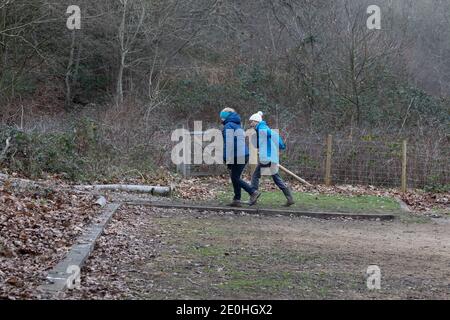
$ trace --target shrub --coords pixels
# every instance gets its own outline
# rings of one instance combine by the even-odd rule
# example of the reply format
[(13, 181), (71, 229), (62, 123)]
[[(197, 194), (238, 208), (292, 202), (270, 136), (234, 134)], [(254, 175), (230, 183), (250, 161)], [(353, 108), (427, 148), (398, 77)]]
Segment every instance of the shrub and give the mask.
[(13, 171), (35, 178), (40, 177), (45, 173), (54, 173), (61, 174), (69, 179), (74, 180), (82, 174), (83, 160), (77, 152), (77, 145), (75, 136), (72, 132), (56, 133), (25, 132), (12, 127), (4, 127), (0, 129), (0, 144), (4, 145), (9, 136), (11, 146), (7, 151), (3, 159), (1, 164)]

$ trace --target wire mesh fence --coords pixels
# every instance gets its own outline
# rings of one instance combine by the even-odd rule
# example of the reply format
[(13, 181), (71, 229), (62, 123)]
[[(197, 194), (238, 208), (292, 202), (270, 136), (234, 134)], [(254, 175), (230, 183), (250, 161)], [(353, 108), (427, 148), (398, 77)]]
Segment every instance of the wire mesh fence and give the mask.
[[(402, 178), (407, 188), (423, 188), (428, 186), (445, 185), (450, 184), (450, 146), (447, 140), (438, 140), (426, 143), (418, 141), (412, 142), (406, 142), (406, 149), (404, 150), (403, 140), (388, 139), (381, 141), (373, 141), (361, 139), (348, 139), (332, 137), (330, 149), (327, 137), (291, 137), (286, 141), (287, 149), (281, 152), (281, 163), (292, 171), (311, 183), (322, 184), (328, 180), (332, 184), (367, 185), (390, 187), (402, 187)], [(222, 174), (226, 171), (223, 165), (189, 165), (189, 175), (198, 176)], [(327, 178), (327, 163), (329, 167), (329, 175)]]
[(450, 185), (450, 144), (443, 144), (437, 140), (427, 145), (419, 144), (409, 144), (407, 156), (408, 162), (408, 171), (407, 175), (408, 179), (408, 185), (418, 187), (444, 185)]
[[(433, 144), (413, 143), (406, 143), (406, 159), (403, 154), (403, 141), (373, 141), (338, 139), (333, 139), (331, 149), (331, 175), (330, 180), (334, 184), (370, 185), (392, 187), (401, 186), (402, 177), (403, 161), (406, 160), (406, 187), (421, 188), (436, 185), (446, 185), (450, 183), (450, 146), (440, 143)], [(282, 158), (285, 164), (307, 180), (317, 183), (324, 183), (326, 179), (327, 145), (326, 138), (321, 141), (314, 140), (290, 139), (287, 144), (287, 152)]]

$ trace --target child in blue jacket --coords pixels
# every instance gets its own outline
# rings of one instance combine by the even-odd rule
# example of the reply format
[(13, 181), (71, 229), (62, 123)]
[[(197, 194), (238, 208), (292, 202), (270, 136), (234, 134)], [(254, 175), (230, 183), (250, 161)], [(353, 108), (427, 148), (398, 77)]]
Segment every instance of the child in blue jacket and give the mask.
[[(287, 199), (286, 206), (290, 206), (295, 203), (290, 189), (278, 173), (279, 155), (278, 151), (287, 149), (282, 139), (279, 134), (272, 130), (262, 118), (263, 114), (261, 111), (251, 116), (250, 121), (250, 125), (255, 129), (257, 134), (256, 141), (259, 158), (259, 162), (252, 177), (252, 186), (255, 190), (259, 190), (259, 181), (261, 177), (261, 168), (272, 168), (275, 166), (276, 170), (270, 172), (273, 180), (275, 183), (281, 190)], [(252, 205), (257, 202), (249, 203)]]

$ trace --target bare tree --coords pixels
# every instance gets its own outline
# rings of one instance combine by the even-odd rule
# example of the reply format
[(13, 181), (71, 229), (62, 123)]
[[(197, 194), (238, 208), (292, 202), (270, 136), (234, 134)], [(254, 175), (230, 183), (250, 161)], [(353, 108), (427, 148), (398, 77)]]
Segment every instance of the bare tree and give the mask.
[(349, 116), (355, 119), (358, 126), (362, 125), (362, 115), (363, 109), (369, 101), (374, 98), (370, 95), (376, 92), (376, 87), (383, 78), (383, 73), (393, 66), (397, 60), (392, 58), (401, 54), (402, 42), (393, 38), (383, 30), (369, 30), (366, 26), (366, 9), (369, 3), (363, 2), (356, 3), (344, 0), (343, 6), (335, 8), (336, 17), (334, 27), (340, 32), (335, 35), (334, 47), (335, 53), (333, 63), (328, 64), (330, 80), (339, 96), (354, 107), (348, 111)]
[(117, 104), (122, 104), (124, 99), (123, 86), (123, 74), (125, 69), (129, 66), (129, 62), (127, 60), (128, 56), (134, 47), (138, 34), (142, 32), (143, 24), (146, 14), (144, 2), (140, 0), (131, 1), (127, 0), (118, 0), (120, 3), (120, 8), (121, 16), (120, 25), (118, 30), (119, 52), (119, 68), (117, 77), (116, 100)]

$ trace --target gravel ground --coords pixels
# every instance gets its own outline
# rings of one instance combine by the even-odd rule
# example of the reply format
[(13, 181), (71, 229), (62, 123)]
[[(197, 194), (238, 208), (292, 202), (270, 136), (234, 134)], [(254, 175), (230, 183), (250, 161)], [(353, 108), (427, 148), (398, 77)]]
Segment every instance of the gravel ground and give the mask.
[[(78, 290), (67, 292), (65, 299), (450, 299), (450, 224), (444, 219), (421, 223), (333, 220), (321, 220), (306, 218), (264, 217), (226, 213), (201, 213), (196, 211), (132, 206), (120, 209), (100, 240), (82, 272), (82, 287)], [(366, 270), (369, 265), (378, 265), (381, 270), (381, 291), (369, 291), (366, 285)]]

